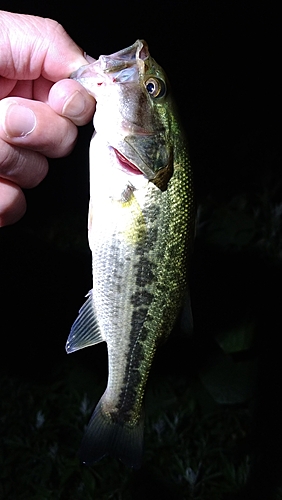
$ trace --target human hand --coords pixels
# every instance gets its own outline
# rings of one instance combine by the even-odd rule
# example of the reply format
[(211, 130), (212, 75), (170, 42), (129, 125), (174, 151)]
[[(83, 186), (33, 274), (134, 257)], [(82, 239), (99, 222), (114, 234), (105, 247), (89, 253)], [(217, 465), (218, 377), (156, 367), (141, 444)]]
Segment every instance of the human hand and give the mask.
[(12, 224), (22, 217), (26, 209), (26, 201), (21, 188), (31, 188), (40, 183), (49, 171), (47, 158), (67, 156), (73, 148), (77, 137), (77, 125), (83, 125), (90, 121), (95, 109), (95, 101), (79, 83), (74, 80), (67, 79), (74, 70), (87, 63), (81, 50), (58, 23), (49, 19), (0, 11), (0, 226)]

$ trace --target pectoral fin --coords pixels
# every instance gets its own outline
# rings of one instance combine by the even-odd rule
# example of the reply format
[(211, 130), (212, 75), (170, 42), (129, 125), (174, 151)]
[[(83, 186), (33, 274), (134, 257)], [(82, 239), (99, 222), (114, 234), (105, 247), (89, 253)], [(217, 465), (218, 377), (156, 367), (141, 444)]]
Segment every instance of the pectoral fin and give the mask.
[(71, 353), (75, 351), (104, 341), (95, 317), (95, 313), (91, 290), (87, 295), (87, 299), (86, 301), (79, 311), (79, 315), (73, 324), (66, 344), (66, 349), (67, 353)]

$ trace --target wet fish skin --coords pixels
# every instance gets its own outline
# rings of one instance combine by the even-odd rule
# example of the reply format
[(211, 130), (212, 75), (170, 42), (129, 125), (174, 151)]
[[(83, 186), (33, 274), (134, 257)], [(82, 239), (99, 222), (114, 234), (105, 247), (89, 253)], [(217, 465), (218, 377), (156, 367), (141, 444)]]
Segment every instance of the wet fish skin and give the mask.
[(107, 454), (115, 456), (131, 467), (139, 468), (141, 462), (143, 442), (143, 398), (147, 380), (157, 346), (169, 335), (179, 311), (187, 285), (187, 265), (193, 244), (194, 228), (194, 201), (192, 175), (185, 139), (176, 114), (165, 74), (150, 55), (146, 42), (138, 40), (133, 45), (110, 56), (101, 56), (97, 61), (78, 70), (73, 77), (82, 83), (98, 101), (94, 121), (95, 132), (90, 147), (90, 179), (89, 240), (93, 262), (93, 287), (72, 328), (66, 345), (67, 353), (106, 340), (108, 349), (109, 373), (107, 388), (92, 416), (82, 442), (80, 455), (84, 463), (91, 464)]

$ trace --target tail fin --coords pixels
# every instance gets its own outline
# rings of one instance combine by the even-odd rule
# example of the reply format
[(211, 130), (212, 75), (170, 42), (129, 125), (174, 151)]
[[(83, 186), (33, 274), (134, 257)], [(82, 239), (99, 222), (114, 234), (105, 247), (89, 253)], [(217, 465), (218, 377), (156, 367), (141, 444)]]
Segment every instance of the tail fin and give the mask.
[(133, 427), (125, 423), (115, 422), (102, 411), (101, 399), (92, 415), (81, 444), (79, 455), (81, 461), (87, 465), (91, 465), (106, 455), (110, 455), (121, 460), (126, 465), (136, 469), (140, 468), (142, 459), (143, 443), (144, 420), (142, 417), (139, 423)]

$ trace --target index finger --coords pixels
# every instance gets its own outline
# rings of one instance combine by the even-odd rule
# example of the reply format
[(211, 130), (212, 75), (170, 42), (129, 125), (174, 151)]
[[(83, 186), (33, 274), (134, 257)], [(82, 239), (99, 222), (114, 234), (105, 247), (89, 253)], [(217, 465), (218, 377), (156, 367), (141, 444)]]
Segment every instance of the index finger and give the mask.
[(53, 20), (29, 15), (17, 14), (0, 11), (1, 46), (6, 48), (0, 51), (0, 75), (6, 78), (12, 79), (35, 80), (41, 75), (51, 81), (55, 82), (61, 79), (69, 77), (72, 72), (88, 62), (83, 55), (83, 51), (75, 43), (60, 24)]

